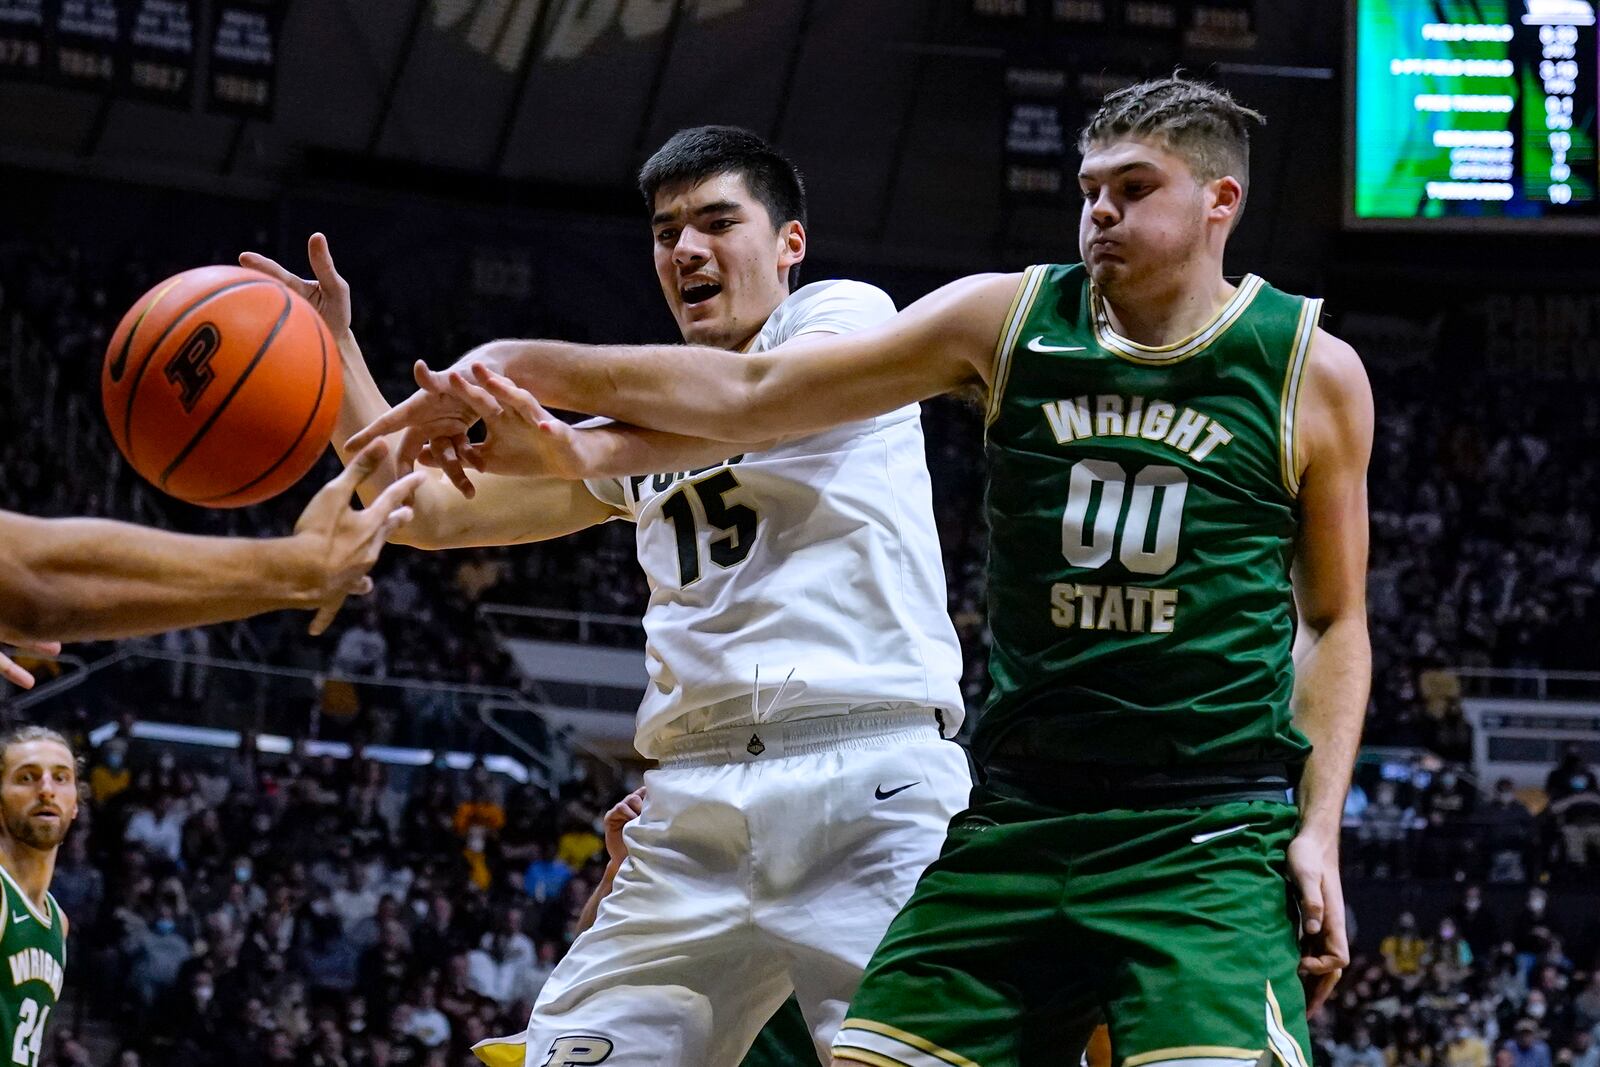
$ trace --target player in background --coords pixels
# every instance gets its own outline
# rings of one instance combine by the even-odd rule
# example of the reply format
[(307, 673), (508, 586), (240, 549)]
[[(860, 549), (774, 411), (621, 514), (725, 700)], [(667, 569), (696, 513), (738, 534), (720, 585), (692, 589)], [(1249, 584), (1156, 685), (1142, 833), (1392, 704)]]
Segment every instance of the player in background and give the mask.
[(500, 373), (551, 405), (672, 431), (734, 437), (804, 432), (978, 384), (986, 389), (992, 695), (972, 741), (984, 781), (878, 950), (834, 1047), (839, 1063), (1041, 1064), (1077, 1033), (1090, 1006), (1104, 1006), (1116, 1061), (1126, 1067), (1248, 1067), (1265, 1057), (1287, 1067), (1306, 1065), (1305, 978), (1313, 1006), (1326, 998), (1348, 958), (1338, 860), (1339, 823), (1370, 685), (1370, 655), (1365, 618), (1366, 476), (1373, 426), (1371, 391), (1355, 351), (1317, 327), (1322, 303), (1223, 275), (1224, 247), (1246, 201), (1249, 127), (1261, 118), (1212, 86), (1170, 77), (1111, 93), (1082, 135), (1080, 264), (966, 278), (932, 293), (880, 328), (816, 341), (777, 356), (661, 346), (599, 349), (549, 342), (495, 342), (473, 351), (445, 375), (418, 370), (422, 389), (352, 443), (410, 426), (438, 438), (501, 408), (482, 384)]
[(78, 812), (77, 761), (68, 741), (57, 732), (38, 726), (22, 726), (0, 733), (0, 815), (5, 827), (0, 842), (0, 980), (0, 1058), (10, 1055), (4, 1062), (34, 1067), (39, 1063), (46, 1025), (60, 995), (66, 963), (67, 918), (49, 892), (59, 848)]
[[(363, 595), (371, 589), (370, 571), (387, 540), (412, 519), (408, 499), (425, 475), (389, 482), (381, 492), (370, 493), (366, 509), (351, 509), (349, 497), (389, 459), (389, 445), (366, 450), (309, 502), (289, 537), (254, 539), (180, 535), (116, 521), (86, 518), (40, 519), (0, 510), (0, 642), (51, 655), (59, 653), (61, 641), (118, 639), (232, 620), (276, 609), (315, 610), (311, 633), (322, 633), (348, 595)], [(0, 655), (0, 678), (29, 689), (34, 676), (4, 655)]]
[[(796, 994), (822, 1060), (872, 950), (941, 842), (949, 818), (964, 805), (971, 783), (962, 749), (944, 740), (961, 726), (960, 653), (949, 618), (918, 407), (911, 403), (816, 434), (743, 446), (604, 425), (585, 431), (600, 457), (586, 482), (462, 471), (462, 455), (514, 466), (519, 439), (496, 435), (475, 451), (460, 436), (432, 441), (430, 451), (455, 469), (416, 491), (416, 519), (402, 539), (429, 548), (539, 540), (613, 519), (632, 520), (651, 593), (644, 620), (650, 681), (639, 712), (635, 746), (662, 766), (648, 774), (649, 800), (625, 831), (631, 853), (592, 928), (580, 937), (546, 983), (523, 1036), (528, 1062), (696, 1067), (733, 1067), (791, 991)], [(729, 352), (787, 352), (812, 338), (869, 328), (895, 314), (887, 295), (860, 282), (826, 281), (791, 289), (806, 249), (804, 191), (795, 167), (752, 134), (725, 126), (677, 133), (641, 172), (659, 284), (685, 340)], [(320, 306), (344, 358), (346, 390), (338, 425), (350, 434), (388, 411), (349, 331), (349, 295), (319, 234), (309, 248), (315, 283), (248, 253), (240, 262), (278, 277)]]

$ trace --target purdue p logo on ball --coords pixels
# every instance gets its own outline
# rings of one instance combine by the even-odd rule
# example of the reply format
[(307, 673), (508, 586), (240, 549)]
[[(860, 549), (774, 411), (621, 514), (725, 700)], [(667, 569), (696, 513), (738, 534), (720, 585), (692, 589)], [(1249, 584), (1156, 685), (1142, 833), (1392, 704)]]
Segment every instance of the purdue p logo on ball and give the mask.
[(610, 1040), (595, 1036), (582, 1035), (557, 1038), (552, 1044), (550, 1054), (541, 1067), (568, 1067), (572, 1065), (600, 1064), (610, 1056), (614, 1046)]

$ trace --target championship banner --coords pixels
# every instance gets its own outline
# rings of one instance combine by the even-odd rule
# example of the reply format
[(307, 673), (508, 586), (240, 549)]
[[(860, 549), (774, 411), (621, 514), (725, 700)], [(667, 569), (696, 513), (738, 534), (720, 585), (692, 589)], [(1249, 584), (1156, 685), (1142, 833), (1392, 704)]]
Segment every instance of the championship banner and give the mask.
[(210, 54), (210, 84), (206, 103), (209, 110), (268, 121), (273, 115), (278, 38), (281, 27), (282, 3), (278, 0), (221, 0), (217, 6), (217, 21)]
[(1058, 68), (1009, 67), (1005, 70), (1004, 107), (1003, 177), (1005, 194), (1014, 201), (1058, 201), (1068, 186), (1066, 168), (1069, 152), (1069, 140), (1076, 131), (1071, 126), (1068, 91), (1070, 83), (1066, 72)]
[(1125, 32), (1152, 38), (1161, 38), (1176, 41), (1185, 23), (1185, 11), (1189, 0), (1123, 0), (1120, 25)]
[(1113, 0), (1049, 0), (1049, 20), (1055, 25), (1091, 29), (1103, 29), (1109, 27), (1113, 20)]
[(122, 67), (122, 27), (116, 0), (58, 0), (53, 36), (55, 45), (49, 52), (52, 59), (51, 72), (60, 82), (80, 88), (103, 89), (114, 84)]
[(1252, 50), (1257, 44), (1255, 0), (1191, 0), (1183, 35), (1183, 42), (1186, 48), (1212, 50)]
[(979, 20), (1006, 21), (1020, 21), (1025, 19), (1028, 13), (1029, 0), (969, 0), (969, 9), (972, 16)]
[(1114, 69), (1101, 68), (1077, 70), (1072, 81), (1073, 99), (1072, 107), (1068, 113), (1069, 136), (1075, 143), (1078, 133), (1088, 122), (1098, 110), (1105, 96), (1142, 80), (1147, 76), (1144, 72), (1126, 68)]
[(24, 77), (43, 77), (46, 72), (47, 16), (44, 0), (0, 0), (0, 74)]
[(138, 0), (125, 5), (133, 10), (129, 30), (129, 61), (124, 84), (130, 95), (183, 107), (190, 104), (194, 75), (198, 0)]

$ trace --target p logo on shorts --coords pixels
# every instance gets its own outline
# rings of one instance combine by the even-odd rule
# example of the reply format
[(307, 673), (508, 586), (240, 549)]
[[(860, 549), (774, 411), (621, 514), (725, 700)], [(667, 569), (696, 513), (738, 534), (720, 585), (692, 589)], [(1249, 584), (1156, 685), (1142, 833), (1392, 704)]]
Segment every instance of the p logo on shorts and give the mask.
[(541, 1067), (569, 1067), (603, 1063), (611, 1054), (615, 1045), (609, 1040), (598, 1036), (580, 1035), (557, 1038), (552, 1044), (549, 1056), (543, 1063)]

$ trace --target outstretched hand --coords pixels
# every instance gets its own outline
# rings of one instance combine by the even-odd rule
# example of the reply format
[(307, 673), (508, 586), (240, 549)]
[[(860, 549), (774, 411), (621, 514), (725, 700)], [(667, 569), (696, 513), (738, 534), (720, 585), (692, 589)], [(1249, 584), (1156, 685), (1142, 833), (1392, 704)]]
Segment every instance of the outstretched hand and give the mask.
[(351, 326), (351, 303), (349, 286), (335, 268), (326, 236), (319, 232), (311, 235), (308, 242), (308, 258), (314, 277), (310, 279), (301, 278), (270, 258), (255, 252), (244, 252), (239, 257), (239, 265), (276, 279), (312, 304), (336, 339)]
[(374, 585), (369, 575), (391, 533), (412, 519), (411, 496), (427, 475), (416, 471), (391, 483), (366, 509), (351, 507), (351, 495), (377, 471), (390, 450), (386, 441), (376, 441), (354, 457), (345, 469), (313, 497), (294, 526), (294, 537), (302, 540), (323, 575), (320, 603), (309, 630), (314, 636), (326, 630), (347, 596), (368, 594)]
[(468, 446), (467, 432), (479, 419), (478, 412), (451, 389), (448, 373), (431, 371), (423, 361), (417, 360), (413, 368), (417, 391), (350, 438), (346, 446), (349, 450), (359, 450), (379, 439), (394, 433), (402, 434), (396, 456), (400, 469), (408, 471), (426, 448), (457, 489), (470, 499), (475, 491), (463, 468), (463, 458)]
[[(573, 480), (591, 476), (589, 450), (585, 450), (584, 432), (551, 415), (530, 392), (480, 364), (472, 366), (470, 381), (455, 369), (445, 372), (446, 389), (481, 416), (488, 432), (483, 442), (469, 442), (457, 455), (466, 466), (488, 473), (522, 476), (542, 476)], [(445, 464), (433, 455), (431, 442), (418, 459), (426, 466), (444, 468)]]

